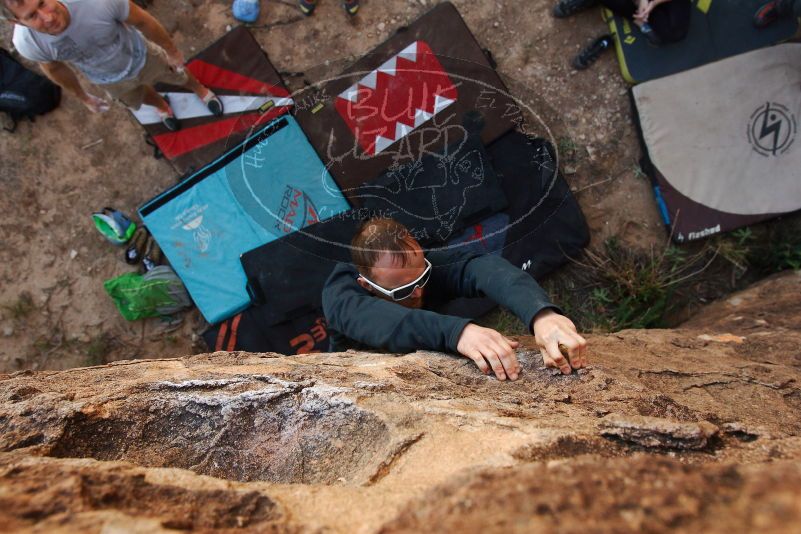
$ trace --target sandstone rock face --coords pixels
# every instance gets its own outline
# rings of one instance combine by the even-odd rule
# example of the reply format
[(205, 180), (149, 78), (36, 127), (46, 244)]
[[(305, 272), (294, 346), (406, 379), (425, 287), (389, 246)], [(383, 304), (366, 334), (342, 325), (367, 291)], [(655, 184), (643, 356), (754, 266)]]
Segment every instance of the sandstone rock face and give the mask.
[(524, 371), (517, 382), (499, 382), (480, 373), (470, 361), (439, 353), (388, 355), (362, 353), (314, 354), (299, 357), (223, 352), (174, 359), (125, 361), (106, 366), (0, 377), (0, 524), (6, 530), (40, 532), (154, 532), (178, 530), (280, 532), (529, 532), (536, 531), (667, 532), (801, 532), (801, 276), (791, 272), (744, 292), (737, 306), (721, 302), (680, 330), (628, 331), (590, 338), (592, 367), (565, 377), (545, 370), (531, 339), (524, 338), (519, 357)]
[(600, 421), (601, 435), (620, 438), (625, 441), (651, 448), (676, 449), (704, 449), (708, 444), (710, 439), (718, 433), (718, 427), (706, 421), (698, 423), (688, 423), (676, 422), (668, 419), (643, 416), (623, 416), (611, 413)]

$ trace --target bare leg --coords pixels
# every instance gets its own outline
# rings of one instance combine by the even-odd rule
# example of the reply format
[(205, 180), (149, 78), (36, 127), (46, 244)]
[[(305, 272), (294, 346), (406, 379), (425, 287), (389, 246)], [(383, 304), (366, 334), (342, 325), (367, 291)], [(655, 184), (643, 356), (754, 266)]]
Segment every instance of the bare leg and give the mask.
[(197, 95), (202, 101), (210, 91), (207, 87), (203, 86), (191, 72), (187, 68), (186, 73), (188, 78), (187, 82), (183, 87), (187, 88)]
[(171, 110), (168, 103), (161, 95), (156, 92), (152, 86), (145, 86), (145, 93), (143, 99), (144, 103), (155, 107), (163, 113), (171, 113)]
[(188, 89), (195, 93), (202, 102), (204, 102), (213, 115), (218, 116), (222, 116), (224, 111), (221, 100), (208, 88), (202, 85), (189, 70), (186, 71), (187, 81), (183, 87)]

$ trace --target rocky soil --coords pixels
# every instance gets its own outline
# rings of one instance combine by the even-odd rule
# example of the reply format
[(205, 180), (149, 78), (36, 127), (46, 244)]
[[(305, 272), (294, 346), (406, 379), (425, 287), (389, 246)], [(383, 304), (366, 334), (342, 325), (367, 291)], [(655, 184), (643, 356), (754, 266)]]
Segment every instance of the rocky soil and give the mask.
[(20, 532), (156, 532), (172, 530), (286, 532), (531, 532), (801, 532), (801, 271), (774, 277), (718, 303), (678, 330), (631, 330), (590, 338), (592, 367), (566, 377), (544, 369), (530, 338), (522, 338), (522, 376), (517, 382), (499, 382), (480, 373), (470, 361), (427, 351), (404, 355), (355, 353), (315, 354), (300, 357), (222, 352), (181, 358), (128, 361), (56, 372), (19, 372), (0, 378), (0, 525)]
[[(200, 316), (194, 312), (171, 322), (152, 320), (126, 323), (103, 291), (102, 282), (132, 269), (122, 261), (122, 251), (107, 244), (94, 229), (88, 214), (109, 205), (132, 215), (141, 204), (173, 184), (177, 176), (164, 160), (154, 160), (138, 126), (122, 108), (100, 115), (89, 115), (80, 103), (67, 95), (59, 109), (33, 123), (21, 122), (15, 134), (0, 133), (0, 234), (0, 370), (61, 369), (153, 355), (179, 356), (205, 350), (196, 334), (205, 327)], [(606, 30), (597, 9), (562, 21), (550, 17), (551, 0), (457, 0), (453, 1), (482, 46), (493, 52), (499, 71), (517, 98), (532, 108), (540, 120), (530, 120), (530, 130), (551, 139), (560, 149), (561, 165), (587, 217), (596, 244), (614, 234), (627, 244), (645, 249), (665, 242), (665, 236), (649, 186), (636, 167), (639, 155), (625, 87), (612, 53), (605, 56), (592, 69), (578, 73), (568, 66), (571, 56), (591, 38)], [(313, 18), (300, 15), (293, 0), (262, 0), (262, 16), (251, 31), (293, 90), (337, 72), (432, 7), (434, 0), (364, 0), (358, 17), (349, 21), (336, 0), (322, 0)], [(187, 57), (209, 45), (235, 23), (230, 14), (230, 0), (154, 0), (148, 9), (163, 23)], [(10, 47), (11, 25), (0, 27), (2, 46)]]

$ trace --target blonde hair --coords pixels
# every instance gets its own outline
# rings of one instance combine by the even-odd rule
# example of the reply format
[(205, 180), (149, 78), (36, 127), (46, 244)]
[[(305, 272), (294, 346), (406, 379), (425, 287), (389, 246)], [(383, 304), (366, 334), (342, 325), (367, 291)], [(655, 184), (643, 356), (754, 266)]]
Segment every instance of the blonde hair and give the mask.
[(353, 238), (351, 244), (351, 255), (353, 263), (362, 275), (369, 276), (372, 268), (384, 252), (388, 253), (403, 266), (407, 265), (416, 249), (417, 242), (405, 226), (398, 222), (388, 218), (374, 218), (363, 223)]

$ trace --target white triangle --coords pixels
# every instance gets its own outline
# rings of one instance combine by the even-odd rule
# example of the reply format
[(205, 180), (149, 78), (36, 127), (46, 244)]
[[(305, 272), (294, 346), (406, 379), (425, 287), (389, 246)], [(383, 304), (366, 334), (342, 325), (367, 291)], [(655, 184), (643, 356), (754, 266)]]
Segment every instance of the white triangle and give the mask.
[(377, 134), (375, 143), (374, 154), (378, 154), (394, 143), (394, 140), (388, 139), (381, 136)]
[(438, 113), (442, 110), (454, 103), (454, 100), (443, 97), (440, 95), (435, 95), (434, 114)]
[(396, 124), (395, 137), (395, 141), (405, 136), (415, 128), (410, 126), (409, 126), (399, 121)]
[(387, 61), (378, 68), (378, 71), (383, 72), (390, 75), (395, 76), (396, 70), (396, 63), (397, 61), (395, 55)]
[(415, 113), (414, 121), (415, 127), (417, 127), (424, 123), (433, 117), (433, 114), (431, 114), (422, 109), (417, 109)]
[[(262, 105), (271, 100), (273, 101), (275, 107), (294, 105), (292, 99), (288, 98), (242, 95), (219, 95), (225, 115), (257, 110)], [(176, 118), (182, 120), (212, 115), (205, 104), (192, 93), (180, 92), (168, 92), (163, 94), (167, 96)], [(161, 118), (156, 108), (148, 105), (143, 105), (137, 110), (132, 112), (136, 119), (143, 125), (161, 123)]]
[(286, 106), (290, 106), (295, 104), (292, 98), (272, 98), (276, 107)]
[(409, 61), (413, 62), (417, 62), (417, 55), (418, 43), (414, 42), (399, 53), (398, 52), (397, 57), (401, 57)]
[(358, 84), (354, 84), (344, 91), (338, 95), (339, 97), (352, 102), (356, 102), (358, 95)]
[(377, 71), (373, 71), (365, 76), (359, 83), (359, 84), (372, 89), (376, 89)]

